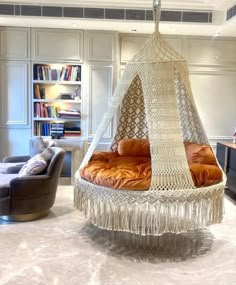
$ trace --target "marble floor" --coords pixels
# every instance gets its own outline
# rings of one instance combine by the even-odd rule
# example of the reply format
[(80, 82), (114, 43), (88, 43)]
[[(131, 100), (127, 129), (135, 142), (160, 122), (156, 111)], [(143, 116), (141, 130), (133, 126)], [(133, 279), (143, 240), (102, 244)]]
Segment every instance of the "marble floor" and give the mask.
[(207, 229), (182, 235), (174, 235), (167, 234), (161, 237), (143, 239), (123, 233), (117, 234), (98, 229), (87, 223), (82, 214), (73, 208), (73, 188), (69, 186), (59, 186), (56, 202), (48, 217), (36, 221), (21, 223), (12, 223), (0, 222), (0, 285), (111, 285), (167, 285), (174, 284), (219, 285), (236, 284), (236, 206), (230, 198), (225, 198), (225, 216), (222, 224), (212, 226)]

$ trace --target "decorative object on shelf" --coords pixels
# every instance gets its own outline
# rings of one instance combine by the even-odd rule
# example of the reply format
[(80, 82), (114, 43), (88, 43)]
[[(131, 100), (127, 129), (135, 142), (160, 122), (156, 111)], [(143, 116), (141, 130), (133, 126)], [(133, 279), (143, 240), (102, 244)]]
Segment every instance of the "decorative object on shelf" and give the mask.
[[(83, 211), (91, 223), (101, 228), (114, 231), (124, 231), (145, 236), (150, 235), (161, 235), (167, 232), (172, 233), (179, 233), (202, 228), (222, 221), (224, 209), (224, 199), (225, 175), (221, 172), (223, 179), (218, 183), (209, 186), (195, 187), (188, 164), (184, 146), (184, 142), (190, 142), (200, 144), (209, 144), (207, 137), (196, 107), (190, 84), (188, 66), (186, 60), (172, 48), (159, 32), (160, 6), (160, 1), (154, 0), (154, 17), (156, 21), (156, 27), (155, 31), (144, 44), (139, 51), (125, 67), (123, 74), (110, 101), (108, 109), (105, 113), (86, 154), (76, 175), (74, 204), (79, 210)], [(149, 188), (144, 191), (119, 190), (101, 186), (97, 184), (89, 182), (81, 177), (80, 172), (87, 166), (99, 143), (117, 112), (119, 112), (118, 125), (110, 151), (116, 154), (120, 140), (125, 138), (148, 139), (150, 144), (151, 166), (151, 182)], [(110, 158), (106, 156), (104, 160), (105, 164)]]
[(60, 122), (53, 122), (55, 123), (51, 123), (51, 135), (52, 139), (59, 139), (64, 136), (64, 123), (62, 122), (58, 123)]
[(77, 102), (78, 101), (81, 99), (80, 92), (80, 90), (77, 85), (74, 90), (74, 98)]
[(68, 93), (69, 94), (63, 93), (61, 93), (60, 96), (61, 99), (64, 100), (74, 100), (73, 95)]

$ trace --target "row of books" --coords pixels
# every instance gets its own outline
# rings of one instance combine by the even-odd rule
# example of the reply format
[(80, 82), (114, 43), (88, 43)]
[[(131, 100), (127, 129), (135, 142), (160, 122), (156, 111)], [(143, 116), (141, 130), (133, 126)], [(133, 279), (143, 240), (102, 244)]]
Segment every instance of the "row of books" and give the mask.
[(34, 135), (37, 136), (51, 136), (51, 124), (47, 122), (42, 122), (44, 123), (39, 122), (35, 122), (37, 123), (34, 123)]
[(81, 118), (81, 114), (79, 110), (63, 110), (59, 108), (61, 107), (56, 106), (53, 104), (50, 105), (42, 102), (36, 102), (38, 103), (34, 103), (34, 117), (39, 118), (53, 118), (72, 119), (79, 119)]
[(38, 102), (36, 103), (34, 103), (34, 117), (43, 118), (58, 118), (59, 116), (59, 112), (60, 108), (52, 104), (53, 105), (45, 104), (47, 103)]
[(69, 136), (71, 137), (72, 136), (74, 137), (82, 135), (81, 134), (81, 132), (80, 123), (70, 122), (65, 122), (64, 127), (64, 135), (68, 137)]
[(50, 67), (50, 65), (35, 65), (34, 68), (34, 80), (38, 80), (57, 81), (81, 81), (81, 66), (77, 65), (75, 65), (65, 66), (60, 69), (55, 69)]
[(81, 114), (79, 110), (59, 110), (58, 112), (58, 116), (59, 118), (68, 119), (79, 119), (81, 118)]
[(37, 136), (55, 136), (73, 137), (77, 137), (81, 135), (81, 130), (79, 126), (73, 126), (75, 127), (69, 126), (67, 128), (67, 124), (62, 123), (48, 122), (35, 122), (34, 125), (34, 135)]
[(60, 80), (65, 81), (81, 81), (81, 66), (69, 66), (67, 67), (63, 67), (60, 74)]

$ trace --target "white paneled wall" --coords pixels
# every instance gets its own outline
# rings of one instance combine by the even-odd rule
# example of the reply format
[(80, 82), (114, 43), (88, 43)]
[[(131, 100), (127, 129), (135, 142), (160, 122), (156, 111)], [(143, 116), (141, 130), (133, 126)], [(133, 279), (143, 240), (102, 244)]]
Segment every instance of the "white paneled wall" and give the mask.
[(30, 105), (29, 101), (30, 79), (29, 75), (30, 67), (30, 28), (5, 27), (0, 29), (0, 160), (5, 156), (12, 154), (28, 154), (29, 150), (29, 146), (28, 142), (30, 137), (31, 130), (30, 129)]
[[(79, 62), (83, 65), (82, 116), (83, 133), (85, 140), (91, 140), (106, 110), (113, 92), (117, 84), (117, 74), (121, 74), (126, 64), (138, 51), (149, 35), (127, 34), (118, 34), (112, 31), (89, 31), (73, 30), (5, 27), (0, 29), (0, 64), (1, 68), (0, 83), (0, 101), (1, 105), (0, 124), (0, 159), (5, 155), (28, 153), (29, 146), (28, 142), (30, 137), (32, 125), (30, 121), (32, 92), (32, 72), (30, 68), (33, 62)], [(236, 125), (236, 38), (215, 38), (180, 36), (173, 36), (167, 35), (166, 39), (174, 48), (186, 58), (189, 64), (190, 79), (194, 97), (202, 120), (211, 143), (214, 145), (216, 141), (231, 139)], [(115, 119), (107, 131), (102, 144), (108, 144), (114, 134), (115, 124)], [(23, 143), (17, 141), (20, 136)]]

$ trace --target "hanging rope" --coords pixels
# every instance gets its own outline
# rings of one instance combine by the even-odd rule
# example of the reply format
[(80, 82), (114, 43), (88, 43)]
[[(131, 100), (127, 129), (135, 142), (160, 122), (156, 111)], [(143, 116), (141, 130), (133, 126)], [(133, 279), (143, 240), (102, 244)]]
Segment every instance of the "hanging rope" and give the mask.
[(159, 30), (159, 24), (161, 13), (161, 0), (153, 0), (153, 18), (156, 25), (155, 29), (157, 33)]

